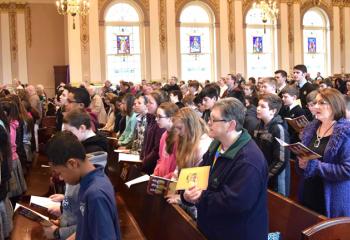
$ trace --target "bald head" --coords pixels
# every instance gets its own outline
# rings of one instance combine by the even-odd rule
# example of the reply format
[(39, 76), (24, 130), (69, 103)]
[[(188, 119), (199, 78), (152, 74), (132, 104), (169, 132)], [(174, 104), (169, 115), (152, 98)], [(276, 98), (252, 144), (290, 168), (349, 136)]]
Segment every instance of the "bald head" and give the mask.
[(36, 88), (32, 85), (28, 85), (26, 88), (26, 90), (30, 96), (37, 94), (36, 93)]

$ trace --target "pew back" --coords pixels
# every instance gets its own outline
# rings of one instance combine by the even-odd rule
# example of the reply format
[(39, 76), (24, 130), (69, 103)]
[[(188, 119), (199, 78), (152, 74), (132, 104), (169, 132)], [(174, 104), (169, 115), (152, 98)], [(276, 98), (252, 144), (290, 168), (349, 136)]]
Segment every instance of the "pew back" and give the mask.
[[(129, 189), (124, 183), (124, 182), (135, 178), (141, 176), (141, 172), (134, 165), (124, 164), (120, 163), (118, 169), (118, 178), (114, 177), (111, 180), (116, 187), (117, 185), (117, 193), (122, 197), (131, 213), (142, 231), (144, 235), (147, 239), (161, 240), (165, 239), (170, 240), (184, 239), (199, 240), (205, 239), (202, 233), (197, 229), (195, 221), (190, 218), (179, 206), (172, 205), (167, 203), (163, 196), (159, 195), (149, 195), (147, 192), (147, 182), (134, 185)], [(126, 179), (122, 179), (120, 176), (124, 165), (128, 165), (126, 166), (128, 173)]]
[(316, 213), (303, 207), (295, 202), (276, 193), (268, 190), (268, 199), (269, 221), (269, 232), (281, 232), (282, 238), (284, 240), (295, 240), (300, 239), (302, 230), (327, 219), (325, 216)]
[(348, 217), (343, 217), (339, 218), (336, 218), (327, 220), (306, 229), (302, 232), (302, 240), (349, 240), (350, 238), (350, 218)]

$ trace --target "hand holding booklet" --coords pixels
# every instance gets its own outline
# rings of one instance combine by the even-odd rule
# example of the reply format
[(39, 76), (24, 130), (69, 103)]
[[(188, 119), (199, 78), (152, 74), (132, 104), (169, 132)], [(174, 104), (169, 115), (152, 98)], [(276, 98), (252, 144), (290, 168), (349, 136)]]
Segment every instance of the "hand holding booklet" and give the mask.
[(20, 204), (16, 204), (14, 211), (27, 218), (37, 222), (41, 224), (46, 227), (53, 225), (52, 221), (51, 223), (49, 219), (49, 218), (31, 209)]
[(289, 118), (285, 118), (285, 119), (292, 128), (298, 133), (300, 133), (305, 127), (309, 122), (305, 116), (306, 115), (302, 115), (293, 119)]
[(210, 170), (210, 166), (203, 166), (201, 167), (185, 168), (181, 170), (180, 174), (176, 188), (176, 190), (186, 190), (190, 188), (195, 186), (203, 190), (206, 190), (208, 186), (209, 174)]
[(306, 147), (306, 146), (299, 142), (292, 144), (288, 144), (282, 140), (278, 138), (275, 139), (279, 142), (280, 146), (281, 145), (284, 147), (286, 147), (297, 156), (302, 157), (307, 160), (317, 159), (323, 157), (310, 149)]
[(169, 193), (175, 193), (176, 183), (177, 182), (166, 178), (165, 178), (153, 175), (151, 175), (149, 180), (147, 188), (147, 192), (152, 195), (166, 195)]

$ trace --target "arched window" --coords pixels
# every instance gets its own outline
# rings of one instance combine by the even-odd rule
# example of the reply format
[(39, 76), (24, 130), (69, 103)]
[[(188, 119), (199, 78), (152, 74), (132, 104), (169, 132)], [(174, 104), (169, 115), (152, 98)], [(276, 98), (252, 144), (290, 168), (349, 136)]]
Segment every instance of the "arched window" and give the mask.
[(330, 66), (329, 62), (330, 56), (329, 57), (330, 52), (329, 29), (329, 23), (328, 18), (324, 11), (319, 8), (312, 8), (306, 12), (303, 18), (303, 38), (304, 60), (304, 64), (306, 65), (311, 76), (312, 77), (316, 76), (316, 73), (319, 72), (324, 76), (328, 76), (330, 73)]
[(277, 46), (277, 37), (276, 24), (268, 18), (267, 22), (264, 24), (262, 21), (262, 14), (261, 9), (257, 8), (251, 8), (248, 12), (245, 19), (246, 27), (246, 37), (247, 73), (247, 77), (258, 77), (271, 76), (276, 69), (278, 65)]
[(215, 41), (214, 34), (214, 15), (207, 5), (195, 3), (197, 4), (188, 4), (182, 11), (180, 17), (180, 43), (181, 65), (181, 79), (186, 80), (193, 79), (201, 81), (208, 80), (215, 80), (214, 41)]
[(122, 3), (117, 3), (109, 7), (105, 15), (105, 23), (106, 27), (105, 31), (106, 37), (106, 78), (114, 82), (121, 80), (137, 82), (141, 82), (141, 74), (142, 70), (141, 59), (141, 42), (140, 15), (135, 7), (130, 4), (124, 2)]

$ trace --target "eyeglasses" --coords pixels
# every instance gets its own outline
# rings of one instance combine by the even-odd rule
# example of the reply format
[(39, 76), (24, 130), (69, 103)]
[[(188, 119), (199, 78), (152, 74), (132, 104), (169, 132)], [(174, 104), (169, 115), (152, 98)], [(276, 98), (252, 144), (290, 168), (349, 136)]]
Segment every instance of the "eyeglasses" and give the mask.
[(169, 118), (166, 116), (156, 115), (156, 119)]
[(221, 119), (213, 119), (209, 118), (208, 123), (224, 122), (227, 122), (227, 120)]
[(315, 102), (315, 105), (320, 105), (321, 106), (330, 104), (326, 101), (322, 100)]
[(67, 99), (67, 103), (77, 103), (77, 101), (73, 100)]

